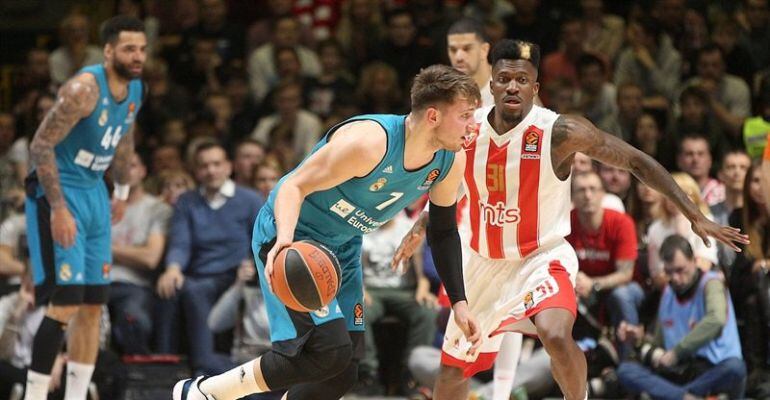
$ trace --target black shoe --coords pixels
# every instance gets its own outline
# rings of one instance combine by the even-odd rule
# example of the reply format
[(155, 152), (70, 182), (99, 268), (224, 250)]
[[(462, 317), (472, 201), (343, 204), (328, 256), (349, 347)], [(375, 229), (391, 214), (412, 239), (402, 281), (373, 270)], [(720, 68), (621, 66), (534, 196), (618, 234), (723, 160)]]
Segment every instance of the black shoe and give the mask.
[(384, 395), (384, 387), (379, 381), (376, 376), (368, 375), (368, 374), (360, 377), (358, 383), (354, 387), (351, 393), (361, 396), (379, 396)]

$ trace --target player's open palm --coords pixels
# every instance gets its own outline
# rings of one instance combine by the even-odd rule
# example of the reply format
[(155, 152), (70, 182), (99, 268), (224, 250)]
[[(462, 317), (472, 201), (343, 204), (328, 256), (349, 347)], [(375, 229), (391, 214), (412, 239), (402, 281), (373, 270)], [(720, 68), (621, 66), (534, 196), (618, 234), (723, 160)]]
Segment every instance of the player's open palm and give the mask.
[(72, 246), (75, 241), (77, 231), (77, 227), (74, 218), (66, 206), (62, 206), (53, 209), (51, 215), (51, 232), (53, 240), (61, 246), (67, 248)]
[(703, 216), (701, 216), (696, 220), (692, 222), (692, 229), (704, 242), (708, 246), (710, 245), (708, 237), (711, 237), (724, 243), (735, 251), (739, 252), (741, 251), (737, 244), (749, 244), (749, 240), (748, 235), (742, 234), (738, 228), (720, 225), (710, 220)]
[(468, 308), (467, 303), (468, 302), (462, 301), (456, 303), (452, 306), (455, 322), (462, 331), (466, 339), (472, 345), (467, 352), (468, 355), (472, 356), (476, 354), (481, 344), (482, 340), (480, 328), (478, 322)]

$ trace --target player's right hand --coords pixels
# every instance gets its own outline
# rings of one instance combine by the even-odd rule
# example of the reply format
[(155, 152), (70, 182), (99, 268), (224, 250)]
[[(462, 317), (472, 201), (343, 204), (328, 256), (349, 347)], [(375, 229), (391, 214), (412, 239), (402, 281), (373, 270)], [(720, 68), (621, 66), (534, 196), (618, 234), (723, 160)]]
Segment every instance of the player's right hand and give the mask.
[(467, 353), (470, 357), (476, 354), (482, 342), (481, 332), (478, 322), (469, 309), (466, 301), (459, 301), (452, 306), (455, 322), (462, 331), (466, 339), (471, 345)]
[(65, 205), (54, 208), (51, 213), (51, 233), (54, 241), (61, 246), (67, 248), (74, 245), (77, 231), (77, 227), (73, 216)]
[(277, 238), (275, 243), (272, 248), (268, 253), (266, 258), (264, 274), (265, 275), (265, 279), (270, 291), (273, 292), (272, 283), (273, 263), (278, 253), (283, 249), (291, 245), (294, 242), (289, 238)]
[(412, 256), (419, 248), (423, 241), (425, 236), (425, 228), (418, 222), (403, 238), (395, 253), (391, 263), (391, 267), (393, 271), (397, 270), (401, 273), (405, 272), (404, 267)]

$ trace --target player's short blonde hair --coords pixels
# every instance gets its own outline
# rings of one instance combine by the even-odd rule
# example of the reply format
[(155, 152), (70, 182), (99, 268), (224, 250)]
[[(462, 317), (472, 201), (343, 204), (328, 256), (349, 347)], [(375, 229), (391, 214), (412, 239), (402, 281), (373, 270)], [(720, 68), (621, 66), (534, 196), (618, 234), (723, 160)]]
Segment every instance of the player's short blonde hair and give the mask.
[(433, 65), (424, 69), (416, 76), (412, 85), (410, 94), (412, 110), (418, 112), (427, 109), (428, 107), (452, 103), (459, 98), (479, 104), (481, 99), (480, 91), (474, 80), (468, 75), (449, 66), (443, 65)]

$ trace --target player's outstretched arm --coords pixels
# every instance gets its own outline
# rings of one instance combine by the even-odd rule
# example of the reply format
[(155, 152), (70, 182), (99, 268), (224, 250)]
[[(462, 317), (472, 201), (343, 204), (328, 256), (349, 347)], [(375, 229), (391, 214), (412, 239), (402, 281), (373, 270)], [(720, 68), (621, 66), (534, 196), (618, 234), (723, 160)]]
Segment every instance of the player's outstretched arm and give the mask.
[(571, 115), (561, 115), (554, 124), (552, 142), (554, 159), (560, 163), (570, 159), (575, 152), (581, 152), (603, 163), (627, 170), (644, 183), (671, 199), (691, 222), (693, 231), (709, 245), (708, 235), (723, 242), (735, 250), (740, 251), (735, 243), (748, 243), (748, 237), (740, 233), (739, 229), (719, 225), (707, 219), (689, 199), (671, 177), (668, 171), (651, 157), (620, 139), (600, 130), (583, 117)]
[(99, 90), (94, 77), (90, 74), (82, 74), (67, 81), (59, 91), (57, 100), (38, 128), (30, 145), (30, 158), (36, 169), (36, 173), (52, 211), (51, 219), (53, 239), (62, 246), (69, 247), (74, 243), (76, 228), (74, 220), (68, 210), (62, 193), (54, 150), (55, 146), (63, 140), (78, 121), (87, 116), (93, 111), (99, 96)]
[(275, 205), (275, 214), (277, 235), (275, 244), (267, 256), (265, 271), (267, 283), (271, 285), (272, 262), (280, 250), (292, 243), (295, 229), (303, 200), (311, 193), (329, 189), (355, 177), (365, 176), (375, 168), (385, 154), (387, 143), (386, 135), (382, 127), (374, 121), (357, 121), (348, 123), (335, 131), (329, 142), (305, 160), (281, 185), (276, 194)]

